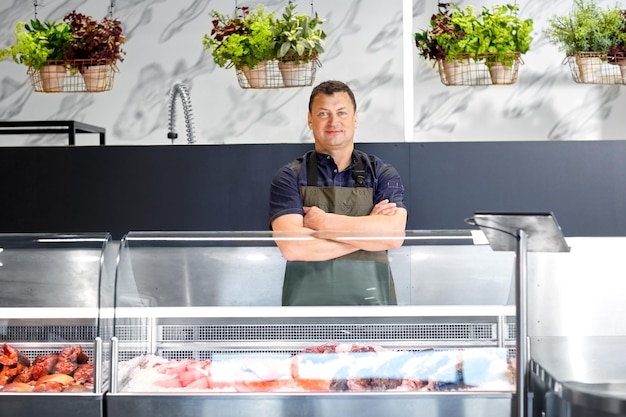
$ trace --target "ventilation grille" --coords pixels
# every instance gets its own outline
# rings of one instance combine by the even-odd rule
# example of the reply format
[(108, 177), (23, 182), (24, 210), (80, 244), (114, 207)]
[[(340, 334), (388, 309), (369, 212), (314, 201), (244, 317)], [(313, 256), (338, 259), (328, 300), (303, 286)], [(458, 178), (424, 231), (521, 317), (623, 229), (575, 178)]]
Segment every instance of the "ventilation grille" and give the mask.
[(288, 357), (300, 352), (303, 348), (331, 342), (373, 344), (389, 348), (407, 350), (418, 350), (426, 348), (444, 349), (480, 346), (487, 347), (497, 347), (500, 342), (510, 347), (515, 343), (515, 326), (507, 323), (504, 333), (506, 340), (498, 341), (498, 325), (494, 322), (471, 322), (433, 323), (379, 323), (375, 324), (335, 323), (306, 324), (300, 323), (256, 324), (164, 324), (155, 326), (153, 335), (150, 327), (133, 324), (116, 326), (116, 335), (120, 343), (118, 354), (120, 361), (130, 360), (140, 355), (153, 352), (168, 359), (185, 359), (208, 360), (239, 358), (249, 358)]
[(7, 343), (24, 342), (39, 342), (37, 341), (52, 342), (56, 341), (63, 342), (93, 342), (98, 335), (96, 326), (68, 325), (70, 326), (8, 326), (0, 328), (0, 337), (2, 341)]
[(323, 341), (334, 340), (338, 341), (387, 340), (470, 341), (482, 340), (480, 341), (496, 340), (496, 325), (492, 323), (457, 323), (455, 324), (400, 324), (360, 325), (346, 324), (300, 325), (198, 325), (191, 326), (179, 325), (167, 325), (160, 328), (160, 341), (165, 342), (192, 341), (273, 341), (281, 340), (290, 341)]

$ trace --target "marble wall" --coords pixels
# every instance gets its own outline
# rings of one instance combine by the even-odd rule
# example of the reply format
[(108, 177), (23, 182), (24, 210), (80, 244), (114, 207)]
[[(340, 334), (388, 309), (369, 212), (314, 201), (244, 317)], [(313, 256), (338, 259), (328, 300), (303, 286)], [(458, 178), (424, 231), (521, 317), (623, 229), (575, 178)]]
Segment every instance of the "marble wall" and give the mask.
[[(360, 142), (505, 141), (528, 140), (583, 140), (626, 139), (622, 120), (626, 105), (623, 85), (604, 86), (574, 83), (562, 53), (544, 39), (542, 32), (550, 15), (567, 13), (572, 5), (572, 0), (518, 0), (522, 17), (532, 17), (535, 22), (534, 41), (529, 52), (524, 56), (517, 83), (508, 86), (454, 87), (442, 85), (436, 68), (418, 56), (412, 41), (412, 33), (427, 27), (430, 15), (436, 11), (437, 0), (312, 0), (298, 3), (298, 10), (309, 12), (313, 9), (326, 19), (327, 45), (315, 82), (336, 78), (348, 82), (356, 92), (360, 120), (356, 139)], [(225, 12), (234, 11), (237, 0), (39, 0), (36, 15), (43, 20), (61, 20), (67, 12), (74, 10), (100, 18), (106, 16), (113, 3), (113, 16), (122, 20), (127, 34), (126, 57), (115, 76), (113, 89), (109, 92), (46, 94), (33, 92), (25, 67), (8, 60), (0, 62), (0, 120), (27, 120), (70, 119), (105, 127), (109, 145), (167, 145), (167, 103), (170, 86), (179, 81), (188, 84), (195, 118), (196, 144), (276, 143), (312, 142), (306, 124), (307, 103), (311, 87), (279, 89), (241, 89), (234, 70), (217, 67), (201, 44), (202, 36), (210, 30), (210, 12), (213, 8)], [(33, 18), (35, 10), (31, 1), (5, 0), (0, 6), (0, 47), (7, 47), (14, 38), (15, 22)], [(67, 143), (63, 136), (56, 135), (0, 136), (1, 145), (53, 145)], [(178, 106), (177, 128), (180, 138), (174, 143), (185, 144), (182, 107)], [(471, 4), (477, 7), (503, 3), (496, 1), (457, 1), (460, 6)], [(287, 1), (268, 0), (263, 2), (269, 10), (281, 10)], [(238, 5), (256, 5), (259, 1), (239, 1)], [(612, 1), (597, 0), (600, 5), (614, 5)], [(403, 16), (411, 21), (403, 28)]]

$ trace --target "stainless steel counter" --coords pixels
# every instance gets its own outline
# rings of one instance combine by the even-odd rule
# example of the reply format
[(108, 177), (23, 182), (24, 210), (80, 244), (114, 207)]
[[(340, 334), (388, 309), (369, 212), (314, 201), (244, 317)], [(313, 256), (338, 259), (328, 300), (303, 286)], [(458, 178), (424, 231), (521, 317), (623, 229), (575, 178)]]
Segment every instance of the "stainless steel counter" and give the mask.
[(618, 336), (604, 336), (600, 337), (544, 337), (531, 339), (531, 384), (537, 400), (537, 406), (545, 411), (545, 416), (574, 417), (592, 416), (597, 417), (622, 416), (626, 415), (626, 362), (623, 355), (626, 350), (626, 337)]

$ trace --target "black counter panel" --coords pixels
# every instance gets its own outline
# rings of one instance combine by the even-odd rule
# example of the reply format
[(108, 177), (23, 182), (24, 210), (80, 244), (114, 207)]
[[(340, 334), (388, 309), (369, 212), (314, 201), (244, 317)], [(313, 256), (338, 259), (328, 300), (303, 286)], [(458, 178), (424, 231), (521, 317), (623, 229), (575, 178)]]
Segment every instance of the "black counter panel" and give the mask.
[[(0, 232), (83, 232), (110, 231), (117, 240), (129, 230), (268, 230), (269, 183), (279, 167), (309, 150), (313, 144), (251, 144), (246, 145), (83, 146), (65, 147), (0, 147)], [(626, 141), (529, 142), (417, 143), (369, 143), (356, 145), (360, 150), (376, 154), (397, 167), (404, 180), (409, 208), (408, 229), (452, 229), (465, 227), (463, 220), (475, 211), (554, 211), (566, 236), (625, 236), (626, 229)]]

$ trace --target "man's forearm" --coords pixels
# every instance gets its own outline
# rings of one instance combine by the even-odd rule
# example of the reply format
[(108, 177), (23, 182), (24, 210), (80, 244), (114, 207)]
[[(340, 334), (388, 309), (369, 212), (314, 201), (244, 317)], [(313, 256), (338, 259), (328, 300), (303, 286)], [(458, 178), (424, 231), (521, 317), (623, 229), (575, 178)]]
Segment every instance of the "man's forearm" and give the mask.
[(359, 248), (346, 242), (344, 242), (315, 237), (313, 233), (308, 239), (309, 236), (298, 237), (297, 239), (286, 237), (283, 239), (279, 237), (275, 237), (276, 243), (284, 257), (290, 261), (322, 261), (336, 258), (356, 251)]
[(356, 248), (371, 251), (393, 249), (402, 246), (406, 222), (406, 210), (398, 209), (395, 214), (391, 215), (347, 216), (324, 212), (323, 217), (318, 217), (316, 237), (333, 240), (351, 245)]

